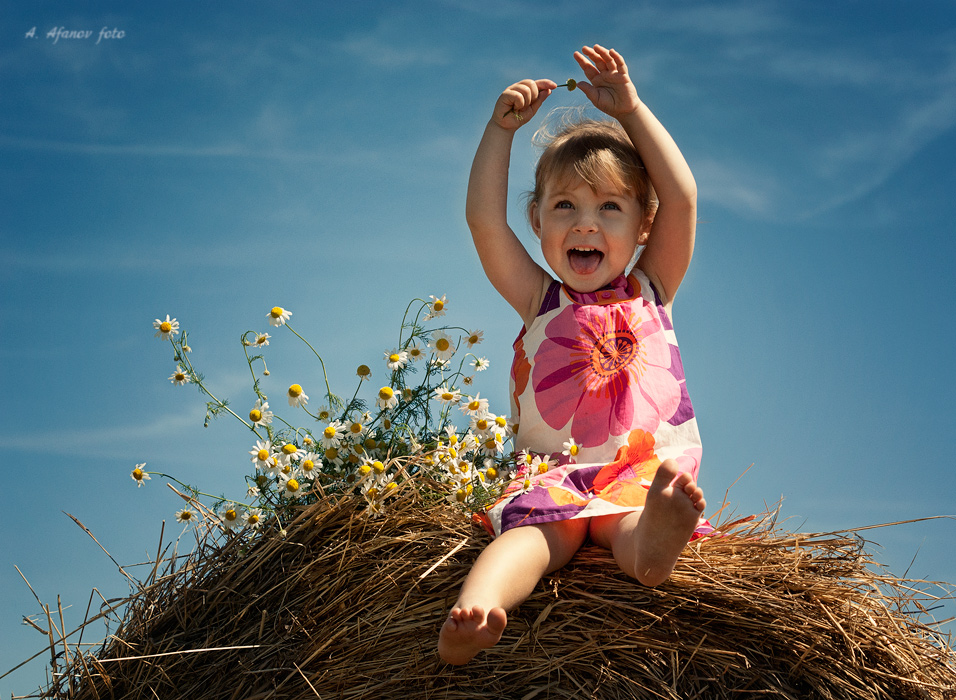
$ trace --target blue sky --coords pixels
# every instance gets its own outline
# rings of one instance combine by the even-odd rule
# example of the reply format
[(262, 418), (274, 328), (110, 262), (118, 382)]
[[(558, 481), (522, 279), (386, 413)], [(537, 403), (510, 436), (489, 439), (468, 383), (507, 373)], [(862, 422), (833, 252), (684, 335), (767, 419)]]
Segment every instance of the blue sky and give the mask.
[[(483, 277), (462, 216), (467, 173), (477, 141), (499, 91), (518, 79), (581, 77), (571, 53), (585, 43), (612, 45), (626, 57), (639, 92), (676, 139), (698, 179), (700, 220), (695, 259), (673, 311), (704, 444), (701, 482), (713, 506), (748, 467), (727, 498), (739, 515), (758, 512), (784, 498), (782, 514), (793, 529), (824, 531), (954, 513), (952, 283), (956, 98), (956, 11), (950, 2), (467, 2), (455, 0), (337, 3), (132, 4), (7, 1), (0, 9), (0, 354), (4, 369), (0, 386), (9, 417), (0, 428), (9, 514), (0, 571), (0, 674), (42, 647), (43, 637), (20, 622), (40, 609), (13, 565), (18, 565), (44, 603), (68, 605), (67, 626), (79, 623), (93, 587), (112, 598), (128, 590), (106, 555), (61, 512), (74, 513), (120, 563), (142, 562), (154, 555), (163, 518), (172, 534), (177, 501), (159, 480), (137, 490), (127, 474), (138, 461), (228, 496), (241, 494), (250, 440), (242, 426), (221, 420), (203, 429), (203, 401), (193, 388), (171, 386), (172, 353), (152, 335), (152, 319), (171, 314), (189, 331), (194, 361), (212, 387), (242, 409), (254, 399), (238, 340), (245, 330), (266, 331), (265, 313), (276, 304), (294, 311), (293, 324), (326, 358), (334, 387), (349, 392), (357, 363), (379, 367), (383, 350), (393, 347), (404, 305), (413, 297), (447, 294), (451, 322), (485, 330), (484, 353), (493, 363), (475, 388), (505, 412), (510, 347), (521, 322)], [(876, 558), (897, 574), (956, 581), (952, 549), (956, 520), (935, 521), (868, 532)], [(268, 359), (277, 396), (292, 382), (316, 387), (321, 370), (290, 334), (275, 333)], [(528, 133), (518, 137), (512, 165), (513, 224), (533, 247), (518, 204), (534, 163)], [(43, 679), (43, 659), (0, 681), (0, 695), (28, 693)], [(55, 27), (93, 32), (89, 39), (47, 39)], [(553, 106), (580, 104), (583, 94), (558, 91)], [(124, 35), (96, 42), (103, 27)]]

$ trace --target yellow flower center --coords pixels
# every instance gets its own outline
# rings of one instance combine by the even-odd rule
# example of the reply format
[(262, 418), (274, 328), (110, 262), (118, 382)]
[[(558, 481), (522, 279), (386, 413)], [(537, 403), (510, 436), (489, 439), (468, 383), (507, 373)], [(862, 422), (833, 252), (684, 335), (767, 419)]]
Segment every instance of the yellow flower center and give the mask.
[(363, 476), (367, 476), (371, 472), (372, 468), (369, 464), (363, 464), (358, 468), (358, 472)]
[(361, 377), (367, 377), (371, 375), (371, 370), (368, 366), (363, 364), (358, 367), (356, 371), (356, 374)]
[(490, 450), (492, 449), (496, 449), (497, 445), (496, 440), (492, 438), (487, 440), (486, 440), (484, 444), (485, 448)]
[(288, 390), (288, 395), (293, 398), (299, 397), (303, 392), (302, 387), (297, 384), (292, 384)]
[(143, 479), (144, 471), (140, 468), (135, 468), (132, 473), (133, 478), (139, 481)]
[(495, 419), (496, 426), (497, 425), (502, 428), (506, 427), (507, 423), (507, 419), (505, 417), (501, 416), (497, 416)]
[(339, 454), (339, 450), (336, 448), (328, 448), (324, 454), (326, 459), (333, 461), (337, 458)]
[(224, 514), (224, 519), (230, 522), (236, 520), (238, 516), (237, 512), (233, 509), (227, 509)]
[(357, 422), (353, 422), (349, 428), (352, 433), (356, 434), (360, 433), (363, 429), (363, 425)]
[(486, 471), (487, 477), (492, 480), (496, 479), (498, 474), (497, 470), (493, 467), (489, 467)]
[(401, 358), (398, 354), (394, 354), (389, 355), (389, 360), (391, 363), (395, 363), (399, 362)]
[(548, 468), (548, 466), (546, 462), (540, 462), (538, 466), (538, 472), (539, 474), (543, 474), (547, 472)]
[(468, 406), (469, 410), (475, 411), (479, 410), (479, 409), (481, 405), (479, 400), (474, 400), (470, 402), (469, 402)]
[(172, 326), (170, 322), (165, 321), (161, 323), (159, 328), (162, 333), (168, 333), (172, 330)]
[(184, 510), (180, 515), (180, 519), (183, 521), (187, 521), (190, 520), (193, 514), (192, 511), (188, 510)]
[(483, 431), (489, 429), (489, 421), (485, 419), (480, 419), (475, 424), (477, 429)]
[(301, 468), (306, 472), (311, 472), (314, 468), (314, 461), (306, 459), (301, 462)]
[(397, 484), (394, 482), (389, 482), (385, 487), (386, 492), (387, 491), (391, 491), (397, 488)]
[(379, 391), (379, 398), (383, 400), (389, 400), (394, 396), (394, 392), (392, 388), (388, 387), (382, 387)]
[(446, 401), (450, 401), (454, 398), (454, 394), (450, 392), (447, 391), (442, 394), (442, 399)]
[(444, 302), (440, 300), (435, 300), (433, 303), (433, 310), (435, 311), (439, 311), (443, 310), (444, 306)]
[(283, 467), (282, 466), (281, 472), (286, 475), (290, 474), (292, 470), (291, 465), (287, 465)]
[(569, 447), (569, 452), (571, 456), (575, 456), (578, 454), (579, 450), (579, 446), (575, 444), (574, 444)]
[(254, 422), (259, 422), (262, 418), (262, 412), (257, 409), (252, 409), (249, 414), (249, 418)]
[(377, 443), (374, 438), (369, 437), (362, 443), (365, 448), (371, 450), (377, 448)]
[(175, 380), (178, 381), (183, 381), (186, 377), (185, 373), (181, 372), (176, 372), (175, 375)]
[(383, 419), (383, 426), (385, 430), (387, 430), (391, 429), (391, 422), (390, 420), (386, 418), (387, 419)]
[(378, 488), (373, 487), (368, 489), (367, 494), (367, 495), (369, 499), (374, 499), (378, 496), (379, 492)]
[(294, 478), (290, 478), (286, 483), (286, 489), (291, 492), (295, 492), (299, 490), (300, 486), (298, 481)]
[(336, 428), (330, 425), (324, 429), (323, 434), (326, 439), (331, 439), (336, 436)]
[(471, 334), (473, 335), (469, 336), (468, 341), (471, 344), (476, 344), (479, 342), (479, 338), (477, 334)]
[(297, 446), (291, 443), (287, 443), (282, 446), (282, 452), (287, 455), (291, 455), (296, 453), (298, 449)]
[(281, 317), (284, 313), (284, 309), (278, 306), (271, 309), (270, 314), (272, 317), (277, 319)]
[(436, 341), (435, 348), (441, 352), (447, 351), (450, 346), (450, 342), (445, 338), (440, 338)]
[(259, 523), (260, 517), (256, 514), (250, 514), (247, 519), (247, 521), (250, 525), (254, 525)]
[(459, 503), (463, 503), (467, 497), (467, 493), (465, 489), (458, 489), (456, 492), (456, 499)]
[(257, 454), (257, 460), (264, 462), (268, 459), (269, 455), (268, 451), (264, 449), (260, 449)]
[(384, 464), (380, 461), (372, 461), (372, 468), (377, 474), (381, 474), (385, 472), (385, 468)]

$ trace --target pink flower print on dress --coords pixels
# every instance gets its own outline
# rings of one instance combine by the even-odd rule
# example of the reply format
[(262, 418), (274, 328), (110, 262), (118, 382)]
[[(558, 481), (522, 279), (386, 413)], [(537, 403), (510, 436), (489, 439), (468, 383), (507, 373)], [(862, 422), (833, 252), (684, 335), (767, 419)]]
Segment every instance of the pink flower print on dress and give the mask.
[(554, 429), (561, 430), (572, 420), (570, 433), (581, 446), (590, 447), (604, 444), (610, 436), (619, 436), (638, 428), (653, 434), (662, 420), (667, 420), (679, 406), (681, 395), (679, 382), (670, 371), (671, 351), (659, 321), (642, 305), (608, 307), (573, 305), (567, 307), (546, 326), (544, 339), (536, 352), (532, 374), (536, 405), (543, 419)]

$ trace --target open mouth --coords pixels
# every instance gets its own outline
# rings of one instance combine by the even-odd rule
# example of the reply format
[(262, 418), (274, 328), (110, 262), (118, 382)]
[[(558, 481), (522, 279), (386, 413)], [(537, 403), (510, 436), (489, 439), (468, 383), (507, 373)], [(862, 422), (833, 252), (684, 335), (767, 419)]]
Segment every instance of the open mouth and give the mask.
[(568, 249), (567, 253), (570, 267), (577, 274), (586, 275), (594, 272), (597, 268), (603, 259), (604, 254), (594, 248), (580, 247)]

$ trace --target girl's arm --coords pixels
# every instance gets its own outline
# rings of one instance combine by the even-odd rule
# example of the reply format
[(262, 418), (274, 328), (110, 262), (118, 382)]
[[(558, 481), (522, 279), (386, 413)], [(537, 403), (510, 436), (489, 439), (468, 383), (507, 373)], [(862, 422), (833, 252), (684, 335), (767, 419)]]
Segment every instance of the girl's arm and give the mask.
[(577, 84), (595, 106), (620, 122), (643, 160), (659, 201), (659, 206), (651, 228), (647, 244), (637, 264), (658, 287), (668, 304), (672, 301), (689, 266), (693, 252), (697, 213), (697, 187), (691, 171), (675, 142), (654, 115), (640, 99), (628, 75), (624, 59), (614, 50), (596, 45), (575, 53), (575, 58), (592, 84), (582, 83)]
[(476, 153), (469, 180), (466, 207), (466, 217), (482, 265), (491, 283), (528, 325), (536, 315), (545, 289), (551, 278), (532, 258), (507, 222), (508, 176), (511, 149), (515, 131), (534, 116), (540, 106), (557, 85), (551, 80), (525, 80), (506, 89), (499, 98)]

